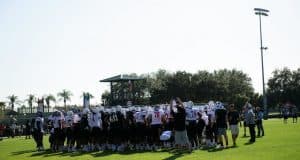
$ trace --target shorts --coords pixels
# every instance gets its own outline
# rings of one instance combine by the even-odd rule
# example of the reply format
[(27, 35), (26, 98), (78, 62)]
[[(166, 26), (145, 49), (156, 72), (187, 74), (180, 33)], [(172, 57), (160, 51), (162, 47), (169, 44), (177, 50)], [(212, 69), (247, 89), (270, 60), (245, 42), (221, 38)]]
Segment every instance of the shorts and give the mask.
[(156, 125), (151, 125), (152, 137), (155, 139), (159, 139), (160, 133), (159, 133), (161, 130), (161, 125), (159, 124), (154, 124)]
[(74, 135), (73, 134), (73, 129), (71, 127), (67, 127), (66, 130), (66, 136), (68, 140), (73, 139)]
[(226, 135), (226, 128), (218, 128), (218, 133), (217, 134), (218, 136), (225, 135)]
[(189, 143), (188, 137), (187, 135), (187, 131), (185, 130), (183, 131), (175, 131), (175, 144), (178, 145), (185, 145)]
[(230, 125), (230, 128), (232, 135), (238, 135), (239, 133), (239, 129), (238, 125)]
[(207, 139), (212, 139), (213, 137), (213, 130), (211, 126), (209, 125), (207, 125), (205, 130), (205, 134)]
[(91, 133), (91, 137), (96, 138), (96, 137), (100, 136), (101, 129), (98, 127), (93, 127)]
[(192, 138), (195, 137), (196, 137), (197, 133), (197, 125), (196, 121), (189, 121), (188, 125), (187, 126), (187, 131), (188, 137)]
[(245, 120), (243, 123), (244, 127), (248, 127), (247, 123), (246, 122)]
[(146, 130), (145, 132), (146, 128), (145, 130), (146, 127), (144, 123), (138, 123), (137, 122), (136, 127), (135, 135), (140, 138), (145, 136), (145, 134)]

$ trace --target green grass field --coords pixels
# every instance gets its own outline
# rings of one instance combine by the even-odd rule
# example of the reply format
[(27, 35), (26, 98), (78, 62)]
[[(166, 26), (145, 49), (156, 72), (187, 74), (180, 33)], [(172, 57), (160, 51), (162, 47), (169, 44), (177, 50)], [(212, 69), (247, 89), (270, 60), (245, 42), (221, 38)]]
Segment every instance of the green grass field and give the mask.
[[(238, 146), (235, 148), (231, 148), (220, 150), (197, 150), (190, 153), (179, 154), (171, 151), (143, 152), (129, 152), (121, 153), (103, 152), (81, 153), (53, 153), (49, 151), (39, 152), (35, 152), (35, 145), (32, 139), (26, 140), (23, 138), (7, 139), (0, 141), (0, 160), (38, 160), (42, 159), (57, 160), (55, 159), (64, 160), (68, 160), (83, 159), (87, 160), (92, 159), (107, 159), (111, 160), (122, 159), (135, 160), (133, 159), (152, 160), (156, 160), (161, 159), (165, 160), (182, 159), (202, 159), (225, 160), (283, 160), (294, 159), (292, 160), (300, 159), (300, 123), (293, 124), (290, 119), (288, 124), (283, 124), (281, 119), (272, 119), (270, 120), (264, 121), (265, 132), (266, 136), (262, 138), (257, 138), (257, 141), (253, 144), (247, 144), (249, 137), (239, 137), (238, 142)], [(49, 148), (48, 139), (44, 138), (46, 148)], [(240, 129), (240, 136), (244, 132)], [(230, 139), (230, 145), (231, 143), (231, 137)]]

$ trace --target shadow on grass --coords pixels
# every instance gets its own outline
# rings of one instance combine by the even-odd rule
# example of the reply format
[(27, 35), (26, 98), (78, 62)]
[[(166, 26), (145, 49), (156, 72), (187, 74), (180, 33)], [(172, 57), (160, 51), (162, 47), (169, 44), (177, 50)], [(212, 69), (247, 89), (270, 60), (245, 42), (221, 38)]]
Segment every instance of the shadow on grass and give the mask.
[(116, 152), (108, 151), (101, 151), (103, 152), (99, 152), (91, 154), (93, 157), (104, 157), (109, 155), (116, 154)]
[(247, 142), (243, 145), (251, 145), (255, 143), (256, 142)]
[(176, 153), (178, 154), (173, 154), (172, 156), (162, 159), (164, 160), (174, 160), (183, 156), (183, 154), (181, 153)]
[[(178, 158), (182, 157), (188, 154), (192, 154), (187, 150), (182, 150), (171, 148), (173, 149), (163, 149), (156, 151), (133, 151), (115, 152), (111, 151), (89, 152), (53, 152), (49, 149), (48, 149), (44, 151), (37, 152), (36, 150), (26, 150), (22, 151), (14, 152), (11, 153), (12, 156), (17, 155), (25, 154), (27, 153), (31, 153), (30, 157), (46, 157), (63, 156), (74, 157), (81, 156), (87, 154), (88, 154), (94, 157), (103, 157), (112, 155), (116, 154), (121, 155), (126, 155), (144, 153), (161, 153), (166, 152), (170, 153), (170, 157), (164, 158), (164, 160), (174, 160)], [(199, 150), (210, 152), (216, 152), (221, 151), (227, 149), (233, 148), (237, 148), (237, 146), (230, 146), (232, 147), (222, 148), (204, 148)], [(245, 145), (249, 145), (247, 142)]]
[(12, 152), (11, 155), (19, 155), (29, 153), (35, 152), (37, 150), (26, 150), (22, 151)]

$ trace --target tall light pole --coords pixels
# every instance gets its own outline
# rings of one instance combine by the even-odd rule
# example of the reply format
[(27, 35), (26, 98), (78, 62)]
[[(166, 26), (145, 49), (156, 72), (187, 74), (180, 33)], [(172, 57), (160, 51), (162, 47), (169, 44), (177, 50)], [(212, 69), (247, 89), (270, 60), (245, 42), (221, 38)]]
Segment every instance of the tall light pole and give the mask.
[(263, 91), (263, 103), (265, 115), (265, 118), (269, 117), (268, 116), (267, 104), (267, 100), (265, 88), (264, 71), (264, 67), (263, 54), (263, 50), (266, 50), (267, 48), (268, 47), (263, 47), (262, 37), (261, 16), (268, 16), (268, 14), (269, 10), (264, 9), (260, 8), (254, 8), (255, 14), (259, 16), (260, 35), (260, 46), (261, 56), (262, 72)]

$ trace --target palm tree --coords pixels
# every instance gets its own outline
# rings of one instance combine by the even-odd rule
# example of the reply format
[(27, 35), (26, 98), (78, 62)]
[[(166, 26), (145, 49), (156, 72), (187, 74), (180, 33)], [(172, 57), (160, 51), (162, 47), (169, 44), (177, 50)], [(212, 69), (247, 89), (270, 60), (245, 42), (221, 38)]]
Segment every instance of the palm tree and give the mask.
[(29, 98), (24, 101), (27, 101), (28, 105), (30, 108), (30, 113), (34, 113), (32, 112), (33, 104), (33, 103), (36, 99), (35, 95), (31, 94), (29, 94), (28, 97)]
[(16, 96), (13, 94), (7, 97), (9, 100), (9, 105), (11, 105), (11, 110), (15, 110), (14, 109), (15, 104), (19, 102), (18, 100), (18, 96)]
[(88, 92), (83, 92), (81, 96), (81, 97), (85, 97), (86, 96), (91, 99), (95, 97), (90, 93)]
[(58, 93), (57, 96), (62, 98), (60, 98), (61, 101), (62, 99), (64, 103), (65, 111), (67, 109), (66, 105), (66, 101), (70, 101), (72, 99), (70, 97), (74, 94), (70, 93), (72, 92), (65, 89), (63, 89), (63, 91)]
[(83, 97), (87, 97), (87, 99), (91, 99), (95, 97), (90, 93), (88, 92), (83, 92), (81, 96), (81, 97), (85, 98)]
[(4, 112), (5, 108), (5, 102), (0, 102), (0, 111), (1, 113)]
[(48, 110), (49, 113), (50, 107), (50, 102), (53, 101), (51, 102), (56, 102), (56, 100), (54, 96), (55, 95), (50, 94), (45, 96), (44, 95), (47, 106)]

